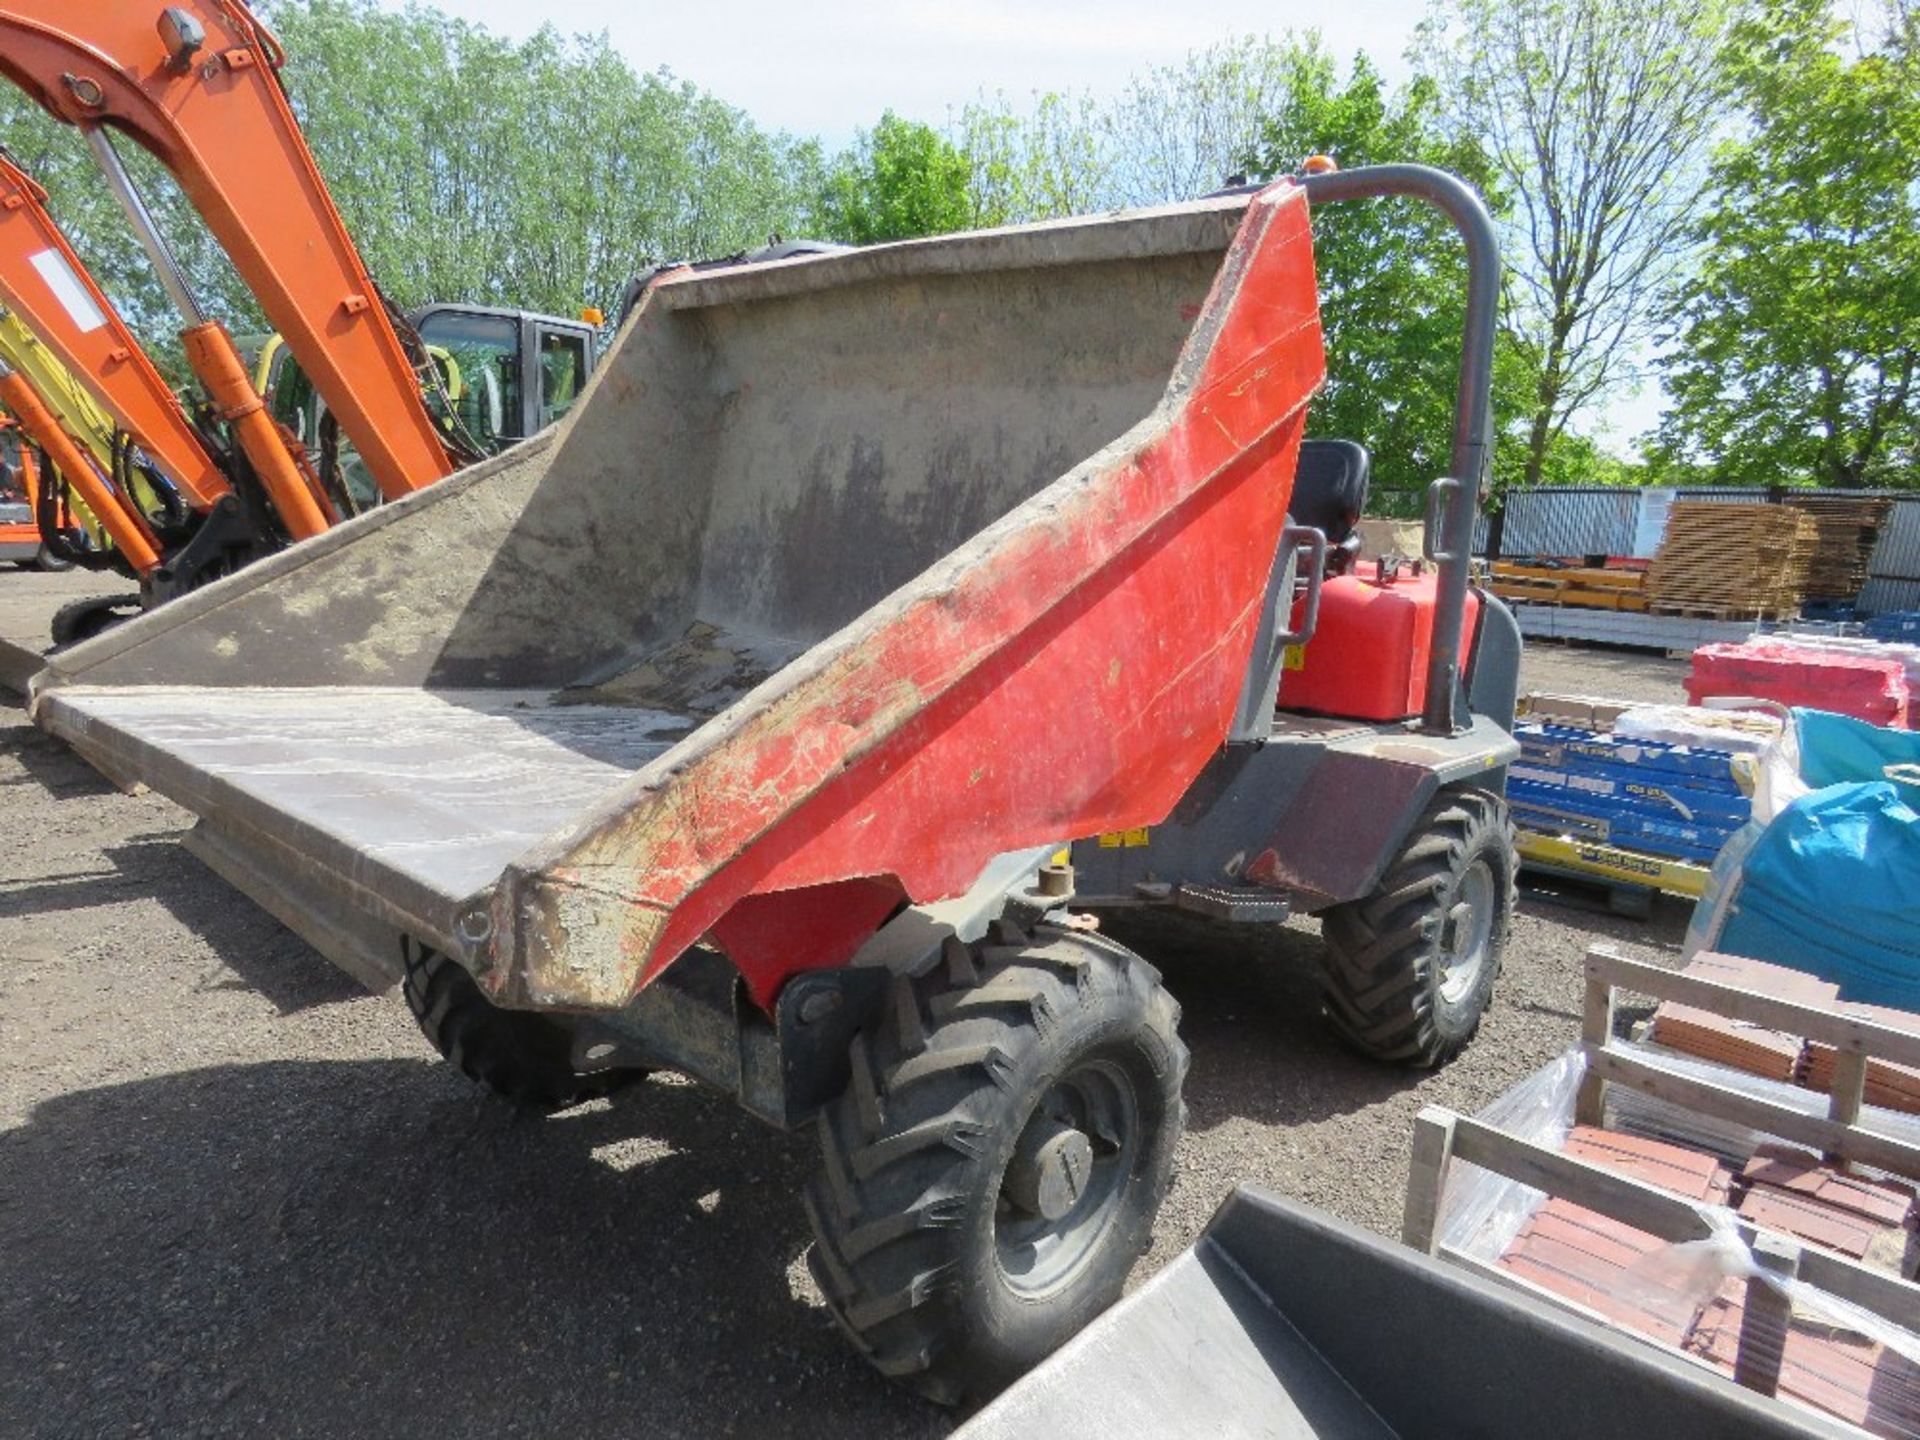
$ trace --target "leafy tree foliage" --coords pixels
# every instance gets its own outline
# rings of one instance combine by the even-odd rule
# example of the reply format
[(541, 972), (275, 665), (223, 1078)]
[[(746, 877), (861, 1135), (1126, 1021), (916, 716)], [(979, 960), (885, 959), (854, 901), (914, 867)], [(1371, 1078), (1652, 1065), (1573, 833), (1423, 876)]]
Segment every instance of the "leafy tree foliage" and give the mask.
[(863, 132), (855, 146), (835, 162), (820, 197), (819, 221), (824, 237), (858, 245), (968, 229), (979, 220), (971, 190), (973, 167), (969, 157), (932, 127), (887, 112), (871, 132)]
[[(1327, 206), (1315, 212), (1314, 231), (1328, 363), (1327, 387), (1314, 404), (1309, 425), (1318, 434), (1358, 439), (1371, 448), (1381, 505), (1413, 513), (1427, 484), (1448, 473), (1466, 290), (1465, 254), (1450, 221), (1420, 201), (1395, 199)], [(1391, 162), (1427, 163), (1452, 171), (1485, 188), (1491, 176), (1486, 158), (1473, 143), (1442, 136), (1433, 84), (1419, 80), (1395, 96), (1365, 56), (1356, 58), (1344, 80), (1334, 60), (1315, 44), (1300, 46), (1285, 98), (1267, 124), (1255, 170), (1269, 176), (1288, 172), (1310, 153), (1330, 154), (1344, 167)], [(1525, 376), (1508, 344), (1496, 356), (1495, 420), (1519, 413)], [(1513, 469), (1511, 435), (1504, 427), (1496, 432), (1495, 476)]]
[(1920, 123), (1920, 15), (1890, 8), (1884, 37), (1865, 51), (1853, 50), (1818, 0), (1771, 0), (1734, 31), (1722, 62), (1751, 121), (1750, 133), (1723, 146), (1713, 164), (1710, 203), (1698, 229), (1703, 261), (1666, 311), (1678, 342), (1664, 375), (1673, 401), (1660, 433), (1662, 463), (1697, 465), (1711, 480), (1751, 484), (1920, 485)]
[(1115, 162), (1102, 123), (1102, 111), (1090, 97), (1051, 92), (1038, 95), (1024, 112), (1003, 94), (967, 105), (957, 120), (955, 141), (971, 166), (969, 189), (976, 224), (1018, 223), (1049, 217), (1093, 212), (1116, 204)]
[[(348, 228), (382, 287), (403, 307), (434, 300), (497, 304), (568, 313), (587, 303), (611, 309), (632, 273), (659, 260), (726, 254), (802, 228), (822, 180), (819, 146), (759, 129), (745, 113), (664, 72), (637, 73), (604, 36), (564, 38), (548, 28), (519, 44), (421, 5), (395, 13), (366, 0), (273, 0), (258, 7), (285, 44), (287, 93)], [(77, 134), (48, 120), (9, 87), (0, 87), (0, 133), (52, 194), (55, 212), (109, 292), (151, 340), (179, 327)], [(208, 308), (240, 329), (258, 328), (258, 315), (199, 220), (153, 161), (121, 146)]]
[[(842, 154), (756, 126), (746, 113), (662, 71), (635, 70), (602, 36), (507, 39), (418, 3), (394, 12), (371, 0), (257, 0), (287, 44), (287, 91), (349, 227), (384, 288), (404, 306), (435, 298), (556, 310), (614, 303), (629, 275), (655, 262), (731, 253), (784, 233), (868, 242), (1193, 197), (1239, 174), (1272, 178), (1319, 150), (1352, 164), (1416, 159), (1458, 171), (1482, 189), (1503, 221), (1511, 283), (1495, 390), (1497, 483), (1617, 483), (1634, 475), (1588, 437), (1590, 417), (1623, 376), (1654, 317), (1674, 348), (1664, 368), (1673, 403), (1655, 458), (1669, 476), (1916, 484), (1920, 103), (1912, 0), (1891, 0), (1850, 40), (1829, 25), (1830, 0), (1435, 0), (1416, 80), (1396, 91), (1363, 54), (1342, 67), (1311, 34), (1230, 41), (1138, 75), (1109, 99), (1077, 93), (982, 97), (938, 129), (889, 112)], [(1331, 378), (1313, 413), (1316, 431), (1362, 439), (1375, 451), (1377, 493), (1416, 498), (1447, 466), (1465, 272), (1450, 225), (1414, 201), (1323, 208), (1315, 217)], [(43, 183), (88, 263), (165, 363), (179, 323), (79, 138), (0, 86), (0, 135)], [(121, 149), (207, 308), (242, 332), (261, 325), (248, 293), (158, 164), (125, 142)], [(1701, 135), (1721, 127), (1704, 208), (1695, 208)], [(1753, 7), (1729, 44), (1710, 48), (1725, 3)], [(1741, 114), (1707, 102), (1731, 93)]]
[(1537, 485), (1549, 468), (1548, 452), (1573, 419), (1617, 390), (1650, 331), (1654, 304), (1684, 266), (1686, 231), (1697, 209), (1699, 162), (1713, 125), (1721, 82), (1714, 54), (1725, 25), (1718, 0), (1437, 0), (1413, 52), (1443, 99), (1451, 130), (1485, 151), (1501, 189), (1510, 197), (1506, 333), (1532, 374), (1521, 482)]
[[(1495, 170), (1482, 146), (1445, 128), (1437, 85), (1422, 79), (1396, 94), (1364, 54), (1344, 70), (1312, 34), (1232, 42), (1143, 76), (1112, 103), (1056, 94), (1041, 95), (1024, 114), (1002, 97), (968, 107), (957, 124), (958, 141), (973, 163), (977, 216), (1026, 220), (1128, 204), (1166, 203), (1206, 192), (1236, 173), (1269, 178), (1292, 171), (1308, 153), (1329, 152), (1345, 165), (1414, 160), (1457, 171), (1487, 192), (1496, 185)], [(1314, 217), (1330, 375), (1309, 422), (1317, 433), (1360, 439), (1374, 451), (1376, 502), (1384, 508), (1416, 512), (1424, 486), (1447, 471), (1464, 304), (1465, 266), (1451, 223), (1418, 201), (1324, 208)], [(1508, 336), (1497, 353), (1495, 478), (1505, 484), (1524, 474), (1531, 377), (1523, 352)], [(1544, 476), (1590, 483), (1608, 467), (1595, 445), (1568, 433), (1551, 439)]]

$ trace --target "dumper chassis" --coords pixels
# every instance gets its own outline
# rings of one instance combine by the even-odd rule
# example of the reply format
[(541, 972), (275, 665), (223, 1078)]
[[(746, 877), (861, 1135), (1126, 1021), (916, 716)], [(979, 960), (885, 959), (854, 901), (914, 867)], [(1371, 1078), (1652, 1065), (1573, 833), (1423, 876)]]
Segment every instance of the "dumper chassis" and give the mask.
[[(1323, 917), (1327, 1017), (1352, 1045), (1403, 1064), (1443, 1063), (1472, 1037), (1497, 975), (1515, 869), (1502, 793), (1519, 653), (1518, 628), (1489, 596), (1470, 612), (1466, 551), (1485, 465), (1496, 262), (1486, 211), (1458, 180), (1418, 166), (1308, 175), (1171, 209), (654, 278), (587, 392), (560, 428), (60, 654), (35, 684), (34, 717), (119, 781), (151, 783), (201, 816), (188, 845), (217, 871), (374, 989), (399, 984), (430, 1040), (470, 1077), (527, 1106), (561, 1107), (661, 1068), (696, 1076), (779, 1128), (815, 1127), (823, 1161), (806, 1194), (813, 1277), (848, 1336), (881, 1371), (946, 1404), (988, 1396), (1109, 1305), (1149, 1242), (1184, 1117), (1179, 1007), (1149, 963), (1099, 930), (1102, 912), (1145, 905), (1262, 927), (1301, 913)], [(1450, 476), (1433, 487), (1427, 533), (1436, 599), (1420, 714), (1379, 722), (1289, 712), (1285, 657), (1310, 641), (1331, 544), (1293, 483), (1308, 397), (1322, 376), (1307, 205), (1387, 195), (1432, 202), (1459, 224), (1471, 280)]]

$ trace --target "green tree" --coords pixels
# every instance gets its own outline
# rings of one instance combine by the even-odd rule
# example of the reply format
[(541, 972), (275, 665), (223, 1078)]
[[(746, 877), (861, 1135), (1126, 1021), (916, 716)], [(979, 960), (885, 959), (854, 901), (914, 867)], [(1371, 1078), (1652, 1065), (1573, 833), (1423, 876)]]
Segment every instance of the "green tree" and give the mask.
[(1101, 110), (1090, 96), (1050, 92), (1037, 95), (1028, 109), (1020, 110), (1003, 94), (971, 103), (958, 115), (954, 141), (970, 163), (969, 193), (975, 225), (1014, 223), (1096, 211), (1116, 203), (1115, 163)]
[(825, 237), (858, 245), (963, 230), (980, 220), (971, 192), (973, 164), (965, 153), (928, 124), (903, 119), (889, 110), (872, 131), (863, 132), (855, 144), (834, 163), (821, 193), (818, 215)]
[(1237, 37), (1189, 54), (1182, 62), (1150, 68), (1134, 77), (1101, 117), (1100, 127), (1111, 151), (1115, 204), (1149, 205), (1196, 197), (1219, 188), (1245, 169), (1270, 117), (1283, 110), (1317, 44), (1314, 38)]
[[(762, 130), (743, 112), (663, 71), (638, 72), (601, 36), (565, 38), (550, 28), (517, 43), (419, 4), (395, 13), (366, 0), (265, 0), (257, 7), (283, 40), (289, 58), (281, 78), (336, 205), (377, 281), (403, 307), (434, 300), (494, 304), (569, 313), (585, 303), (613, 309), (630, 275), (654, 262), (725, 255), (801, 229), (822, 181), (818, 144)], [(163, 361), (180, 324), (77, 133), (50, 120), (11, 87), (0, 87), (0, 135), (49, 190), (54, 213), (119, 307)], [(119, 147), (207, 310), (242, 332), (264, 327), (257, 308), (192, 208), (153, 159), (125, 141)]]
[(1751, 132), (1723, 146), (1713, 162), (1709, 204), (1697, 232), (1705, 250), (1700, 268), (1667, 312), (1678, 345), (1663, 369), (1672, 404), (1659, 433), (1661, 462), (1698, 465), (1716, 482), (1920, 486), (1920, 136), (1920, 17), (1890, 9), (1884, 35), (1851, 52), (1822, 0), (1771, 0), (1732, 34), (1725, 61)]
[[(1314, 214), (1314, 238), (1329, 378), (1310, 412), (1310, 428), (1317, 434), (1355, 439), (1368, 445), (1374, 457), (1376, 508), (1415, 513), (1426, 484), (1448, 472), (1466, 288), (1465, 254), (1450, 222), (1422, 201), (1393, 199), (1326, 206)], [(1356, 57), (1346, 76), (1316, 41), (1298, 45), (1283, 100), (1268, 122), (1252, 169), (1265, 176), (1289, 173), (1307, 154), (1328, 153), (1344, 167), (1391, 162), (1427, 163), (1451, 171), (1484, 188), (1490, 179), (1488, 161), (1476, 145), (1441, 133), (1436, 88), (1423, 79), (1394, 95), (1365, 56)], [(1519, 412), (1526, 374), (1508, 343), (1497, 354), (1494, 403), (1495, 422)], [(1507, 480), (1515, 467), (1510, 426), (1497, 431), (1495, 476)]]
[(1657, 301), (1685, 266), (1687, 230), (1697, 212), (1699, 167), (1715, 120), (1722, 79), (1715, 57), (1725, 22), (1720, 0), (1437, 0), (1412, 55), (1442, 96), (1448, 127), (1486, 153), (1500, 188), (1510, 199), (1504, 329), (1532, 375), (1520, 483), (1539, 484), (1550, 470), (1549, 452), (1568, 427), (1630, 379), (1634, 357), (1652, 332)]

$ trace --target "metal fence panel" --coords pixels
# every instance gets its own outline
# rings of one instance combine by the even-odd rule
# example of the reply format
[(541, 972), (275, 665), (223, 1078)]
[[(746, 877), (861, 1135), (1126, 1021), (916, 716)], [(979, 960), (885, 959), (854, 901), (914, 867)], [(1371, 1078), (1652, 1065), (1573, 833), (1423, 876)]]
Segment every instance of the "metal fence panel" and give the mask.
[(1640, 497), (1638, 490), (1615, 488), (1508, 491), (1500, 546), (1503, 556), (1571, 556), (1628, 554), (1631, 550)]
[(1920, 496), (1901, 496), (1896, 498), (1888, 523), (1882, 531), (1869, 563), (1869, 580), (1860, 597), (1860, 608), (1871, 613), (1920, 609)]
[[(1652, 555), (1652, 545), (1635, 541), (1646, 493), (1639, 489), (1607, 488), (1544, 489), (1507, 492), (1500, 548), (1501, 556)], [(1859, 600), (1859, 609), (1869, 613), (1920, 608), (1920, 494), (1895, 494), (1893, 508), (1870, 561), (1869, 580)], [(1759, 504), (1779, 498), (1779, 492), (1756, 487), (1685, 487), (1666, 492), (1674, 500), (1730, 504)], [(1794, 489), (1788, 496), (1821, 497), (1856, 497), (1887, 492), (1828, 489)], [(1491, 538), (1490, 518), (1482, 514), (1475, 530), (1474, 553), (1486, 556)], [(1650, 528), (1660, 518), (1651, 514), (1646, 517)]]

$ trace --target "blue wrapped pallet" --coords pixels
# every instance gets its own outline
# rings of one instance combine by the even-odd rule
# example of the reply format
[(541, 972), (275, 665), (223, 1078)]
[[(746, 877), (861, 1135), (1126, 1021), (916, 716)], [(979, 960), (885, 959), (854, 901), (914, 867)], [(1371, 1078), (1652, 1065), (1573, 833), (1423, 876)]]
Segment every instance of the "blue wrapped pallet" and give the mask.
[(1580, 835), (1620, 847), (1672, 858), (1710, 862), (1727, 838), (1740, 827), (1728, 821), (1712, 824), (1642, 811), (1633, 801), (1595, 797), (1559, 786), (1545, 786), (1511, 775), (1509, 783), (1509, 802), (1518, 824), (1550, 833)]
[(1598, 726), (1611, 722), (1597, 715), (1590, 729), (1575, 717), (1550, 712), (1533, 716), (1515, 727), (1523, 757), (1509, 771), (1509, 800), (1518, 826), (1539, 834), (1574, 837), (1669, 860), (1707, 864), (1751, 817), (1749, 758), (1726, 750), (1618, 735)]
[(1871, 617), (1864, 623), (1863, 632), (1867, 637), (1877, 640), (1910, 643), (1920, 643), (1920, 610), (1888, 613)]
[(1526, 758), (1549, 767), (1562, 768), (1584, 763), (1621, 766), (1695, 776), (1701, 781), (1737, 790), (1736, 757), (1726, 752), (1619, 737), (1610, 734), (1548, 723), (1528, 722), (1517, 725), (1514, 732)]

